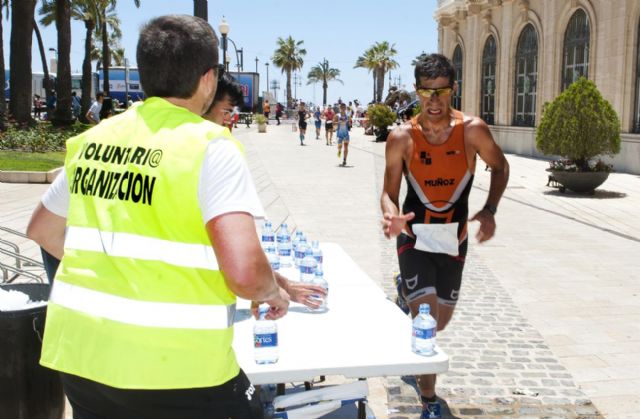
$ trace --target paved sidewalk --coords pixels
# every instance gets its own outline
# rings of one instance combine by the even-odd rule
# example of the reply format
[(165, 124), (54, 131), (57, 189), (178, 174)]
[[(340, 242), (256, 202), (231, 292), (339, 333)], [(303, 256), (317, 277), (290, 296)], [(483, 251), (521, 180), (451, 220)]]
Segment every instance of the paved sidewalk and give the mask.
[[(450, 327), (439, 335), (439, 342), (451, 357), (450, 371), (439, 377), (438, 393), (446, 401), (452, 417), (552, 417), (565, 418), (582, 417), (633, 418), (640, 409), (640, 291), (637, 256), (640, 250), (640, 226), (635, 219), (640, 205), (640, 177), (614, 173), (594, 196), (581, 196), (545, 187), (547, 162), (510, 155), (511, 180), (497, 214), (498, 235), (486, 245), (477, 245), (472, 238), (459, 306)], [(375, 143), (358, 128), (354, 128), (347, 167), (340, 167), (335, 148), (315, 139), (311, 129), (304, 147), (299, 146), (298, 136), (289, 125), (270, 125), (266, 134), (258, 134), (256, 126), (239, 128), (233, 132), (247, 148), (247, 158), (262, 200), (274, 224), (285, 220), (315, 238), (339, 243), (392, 299), (396, 294), (390, 277), (397, 268), (394, 243), (384, 238), (379, 228), (379, 198), (384, 168), (384, 143)], [(371, 405), (378, 418), (419, 418), (418, 400), (411, 377), (370, 380)], [(31, 211), (46, 187), (42, 185), (13, 185), (0, 183), (0, 224), (24, 231)], [(472, 213), (483, 206), (490, 177), (480, 161), (470, 201)], [(37, 255), (36, 248), (25, 242), (26, 251)]]

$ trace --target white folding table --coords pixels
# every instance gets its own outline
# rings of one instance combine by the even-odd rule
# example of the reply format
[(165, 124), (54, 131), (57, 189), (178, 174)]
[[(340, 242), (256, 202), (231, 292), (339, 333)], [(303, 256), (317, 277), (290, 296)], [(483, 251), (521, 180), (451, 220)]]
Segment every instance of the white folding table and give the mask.
[[(369, 377), (432, 374), (445, 372), (448, 368), (448, 357), (437, 345), (435, 354), (427, 357), (414, 354), (411, 349), (412, 322), (355, 263), (338, 244), (322, 243), (324, 275), (329, 285), (328, 311), (321, 313), (311, 313), (302, 305), (292, 303), (286, 316), (277, 321), (278, 333), (279, 361), (275, 364), (259, 365), (255, 363), (253, 355), (253, 317), (249, 314), (249, 301), (239, 300), (236, 316), (235, 331), (233, 346), (240, 365), (253, 384), (261, 384), (312, 381), (314, 377), (325, 375), (338, 375), (356, 379)], [(284, 268), (280, 271), (290, 280), (300, 280), (295, 268)]]

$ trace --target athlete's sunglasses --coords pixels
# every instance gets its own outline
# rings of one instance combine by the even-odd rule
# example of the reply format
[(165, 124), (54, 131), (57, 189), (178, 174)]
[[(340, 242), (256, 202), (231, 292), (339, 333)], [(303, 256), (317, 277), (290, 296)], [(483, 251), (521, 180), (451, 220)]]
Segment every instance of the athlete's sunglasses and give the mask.
[(424, 88), (420, 87), (416, 90), (419, 95), (425, 98), (430, 98), (434, 95), (437, 97), (444, 95), (450, 94), (453, 90), (453, 86), (447, 86), (447, 87), (431, 89), (433, 88)]

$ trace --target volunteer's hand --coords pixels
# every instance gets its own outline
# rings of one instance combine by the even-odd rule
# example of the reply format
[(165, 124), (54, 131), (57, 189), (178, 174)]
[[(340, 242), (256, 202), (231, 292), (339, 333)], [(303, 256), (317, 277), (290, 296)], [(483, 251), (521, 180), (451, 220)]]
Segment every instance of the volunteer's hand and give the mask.
[(415, 213), (411, 212), (406, 214), (393, 215), (387, 212), (383, 214), (382, 227), (386, 238), (390, 238), (398, 236), (403, 230), (407, 222), (411, 220), (415, 217)]
[(315, 309), (319, 308), (321, 304), (321, 301), (310, 297), (313, 295), (318, 295), (326, 299), (326, 291), (320, 286), (289, 281), (287, 291), (292, 301), (302, 304), (310, 308)]
[[(290, 298), (286, 291), (281, 287), (279, 287), (279, 295), (275, 298), (264, 302), (270, 306), (269, 310), (266, 315), (266, 319), (274, 320), (278, 319), (282, 317), (288, 312), (288, 308), (290, 303)], [(263, 303), (263, 302), (252, 301), (251, 306), (251, 311), (254, 317), (258, 318), (258, 306)]]
[(469, 221), (476, 221), (480, 222), (480, 226), (475, 238), (481, 243), (490, 240), (494, 236), (496, 228), (496, 224), (495, 219), (493, 214), (487, 210), (483, 209), (475, 214)]

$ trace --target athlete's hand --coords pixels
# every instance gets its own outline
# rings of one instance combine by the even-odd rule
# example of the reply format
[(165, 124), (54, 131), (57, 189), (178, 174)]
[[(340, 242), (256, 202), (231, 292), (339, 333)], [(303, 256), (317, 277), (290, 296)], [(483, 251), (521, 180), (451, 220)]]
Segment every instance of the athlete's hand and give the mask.
[(406, 214), (393, 215), (387, 212), (383, 214), (382, 227), (386, 238), (390, 238), (398, 236), (403, 230), (407, 222), (411, 220), (415, 217), (415, 213), (411, 212)]
[(495, 235), (496, 225), (494, 215), (487, 210), (483, 209), (475, 214), (469, 221), (479, 221), (480, 225), (479, 229), (476, 235), (476, 238), (480, 244), (491, 239)]

